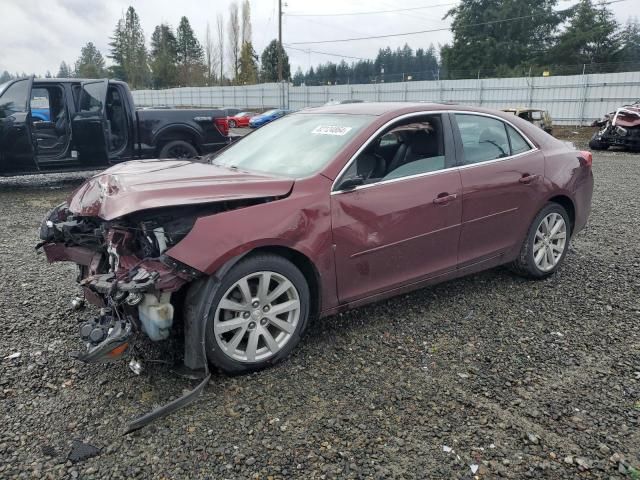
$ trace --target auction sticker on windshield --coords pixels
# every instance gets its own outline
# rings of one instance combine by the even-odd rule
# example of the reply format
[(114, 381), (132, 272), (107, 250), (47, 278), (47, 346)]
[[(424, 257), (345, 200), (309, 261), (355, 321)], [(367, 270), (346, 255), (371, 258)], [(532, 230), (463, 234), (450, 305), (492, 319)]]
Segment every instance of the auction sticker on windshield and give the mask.
[(343, 136), (347, 134), (353, 127), (333, 126), (317, 126), (311, 133), (315, 134), (326, 135), (330, 135)]

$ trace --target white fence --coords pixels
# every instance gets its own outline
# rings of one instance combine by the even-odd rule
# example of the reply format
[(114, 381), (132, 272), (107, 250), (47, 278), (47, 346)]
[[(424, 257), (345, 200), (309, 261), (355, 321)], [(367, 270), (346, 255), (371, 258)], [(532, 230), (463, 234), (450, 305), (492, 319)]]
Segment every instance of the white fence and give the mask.
[(394, 83), (296, 87), (285, 84), (265, 84), (231, 87), (190, 87), (161, 90), (140, 90), (132, 92), (137, 106), (184, 106), (258, 108), (282, 107), (294, 109), (321, 105), (331, 100), (359, 99), (367, 101), (414, 101), (456, 103), (497, 109), (523, 106), (549, 110), (555, 123), (576, 125), (589, 123), (621, 105), (640, 99), (640, 72), (624, 72), (622, 73), (594, 74), (566, 76), (402, 82)]

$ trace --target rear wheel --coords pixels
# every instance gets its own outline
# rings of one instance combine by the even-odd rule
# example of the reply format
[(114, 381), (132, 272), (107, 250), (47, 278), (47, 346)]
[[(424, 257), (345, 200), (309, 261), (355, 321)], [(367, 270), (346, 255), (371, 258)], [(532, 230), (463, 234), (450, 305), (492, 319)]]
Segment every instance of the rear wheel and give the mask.
[(265, 254), (248, 257), (232, 268), (223, 279), (217, 291), (207, 316), (206, 343), (208, 360), (226, 373), (237, 374), (259, 370), (274, 364), (287, 357), (300, 340), (308, 320), (310, 295), (306, 280), (298, 268), (285, 258), (275, 255)]
[(570, 237), (570, 223), (568, 215), (564, 207), (556, 203), (548, 203), (537, 215), (530, 227), (518, 257), (510, 266), (512, 270), (521, 275), (531, 278), (543, 278), (553, 273), (558, 269), (565, 257), (568, 249)]
[(192, 158), (198, 156), (198, 152), (195, 147), (186, 141), (182, 140), (176, 140), (170, 142), (163, 146), (158, 157), (162, 159), (173, 158), (177, 159), (182, 158)]
[(228, 124), (230, 128), (236, 128), (237, 125), (235, 120), (229, 120)]

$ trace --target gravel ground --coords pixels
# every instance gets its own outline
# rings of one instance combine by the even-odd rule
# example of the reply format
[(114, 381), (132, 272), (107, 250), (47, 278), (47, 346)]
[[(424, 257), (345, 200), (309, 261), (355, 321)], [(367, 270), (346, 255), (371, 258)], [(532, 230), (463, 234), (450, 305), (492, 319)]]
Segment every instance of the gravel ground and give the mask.
[[(262, 373), (233, 378), (215, 375), (199, 402), (129, 436), (122, 436), (127, 421), (195, 385), (176, 376), (165, 363), (150, 363), (142, 376), (134, 377), (124, 362), (107, 365), (84, 365), (68, 359), (68, 352), (78, 348), (77, 323), (92, 311), (73, 312), (68, 304), (76, 291), (73, 265), (48, 263), (33, 251), (38, 224), (46, 210), (61, 201), (88, 174), (36, 176), (0, 180), (0, 416), (0, 478), (473, 478), (640, 478), (640, 262), (640, 244), (638, 240), (640, 155), (607, 152), (594, 155), (596, 185), (591, 222), (575, 240), (562, 270), (544, 282), (525, 281), (500, 268), (313, 323), (290, 360)], [(66, 458), (75, 439), (99, 447), (100, 455), (74, 464)], [(18, 351), (20, 358), (5, 359)]]

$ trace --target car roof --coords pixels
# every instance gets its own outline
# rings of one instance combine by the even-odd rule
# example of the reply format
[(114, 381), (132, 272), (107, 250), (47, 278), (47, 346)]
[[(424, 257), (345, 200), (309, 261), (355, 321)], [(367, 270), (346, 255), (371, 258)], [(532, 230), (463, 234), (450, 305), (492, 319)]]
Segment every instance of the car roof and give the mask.
[(507, 112), (542, 112), (546, 111), (544, 109), (530, 108), (515, 108), (511, 107), (513, 108), (508, 108), (502, 109), (502, 111)]
[[(103, 79), (98, 79), (76, 78), (34, 78), (34, 82), (39, 84), (44, 83), (77, 83), (88, 82), (92, 81), (105, 80)], [(120, 80), (108, 79), (109, 83), (116, 84), (125, 84), (127, 83)]]
[(378, 116), (391, 115), (390, 116), (423, 111), (437, 111), (442, 110), (457, 111), (467, 111), (502, 116), (504, 112), (473, 106), (448, 103), (406, 102), (365, 102), (361, 103), (357, 103), (323, 106), (307, 108), (296, 113), (297, 114), (345, 114)]

